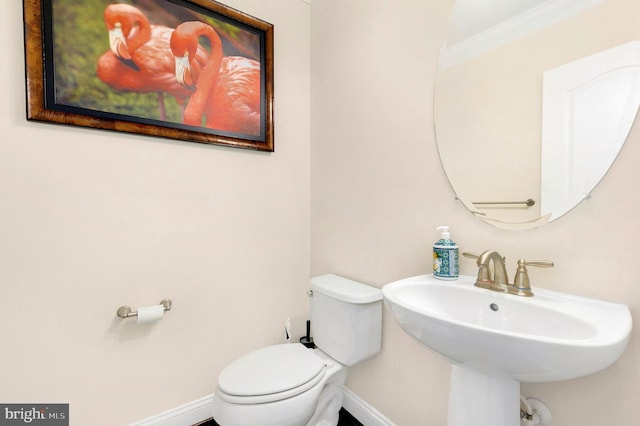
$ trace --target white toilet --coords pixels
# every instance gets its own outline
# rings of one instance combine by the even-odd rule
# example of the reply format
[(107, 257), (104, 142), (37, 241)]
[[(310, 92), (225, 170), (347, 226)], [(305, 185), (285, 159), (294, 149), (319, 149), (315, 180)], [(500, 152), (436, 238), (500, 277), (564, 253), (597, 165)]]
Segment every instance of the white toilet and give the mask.
[(230, 364), (220, 374), (213, 401), (213, 419), (222, 426), (335, 426), (338, 421), (338, 412), (342, 405), (343, 394), (341, 386), (346, 378), (346, 368), (373, 356), (380, 351), (381, 339), (382, 294), (379, 289), (331, 274), (311, 278), (310, 312), (315, 349), (309, 349), (299, 343), (275, 345), (259, 349), (241, 357)]

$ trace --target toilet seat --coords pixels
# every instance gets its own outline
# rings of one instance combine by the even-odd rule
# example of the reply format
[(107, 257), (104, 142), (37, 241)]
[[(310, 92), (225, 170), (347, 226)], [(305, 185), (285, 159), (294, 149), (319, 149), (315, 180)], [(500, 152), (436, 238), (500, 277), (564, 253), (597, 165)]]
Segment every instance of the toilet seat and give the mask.
[(241, 357), (226, 367), (219, 376), (217, 395), (223, 400), (236, 404), (255, 404), (278, 401), (298, 395), (312, 388), (321, 381), (325, 373), (325, 362), (312, 351), (299, 343), (275, 345), (259, 349)]

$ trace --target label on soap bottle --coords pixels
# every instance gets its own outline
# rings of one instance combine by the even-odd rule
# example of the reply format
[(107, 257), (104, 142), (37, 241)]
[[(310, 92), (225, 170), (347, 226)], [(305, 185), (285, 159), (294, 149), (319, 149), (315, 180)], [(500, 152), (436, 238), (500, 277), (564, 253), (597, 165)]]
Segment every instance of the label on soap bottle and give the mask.
[(455, 280), (459, 278), (458, 255), (458, 250), (457, 246), (439, 245), (437, 244), (433, 246), (433, 276), (439, 279), (450, 280)]

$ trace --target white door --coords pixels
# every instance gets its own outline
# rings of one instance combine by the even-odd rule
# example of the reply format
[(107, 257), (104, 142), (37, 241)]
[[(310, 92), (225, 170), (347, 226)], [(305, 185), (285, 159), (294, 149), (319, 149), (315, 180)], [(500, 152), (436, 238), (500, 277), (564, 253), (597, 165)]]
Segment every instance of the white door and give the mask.
[(550, 220), (559, 217), (588, 195), (605, 174), (615, 159), (629, 132), (640, 104), (640, 41), (633, 41), (547, 71), (543, 74), (542, 155), (541, 186), (541, 215), (552, 212)]

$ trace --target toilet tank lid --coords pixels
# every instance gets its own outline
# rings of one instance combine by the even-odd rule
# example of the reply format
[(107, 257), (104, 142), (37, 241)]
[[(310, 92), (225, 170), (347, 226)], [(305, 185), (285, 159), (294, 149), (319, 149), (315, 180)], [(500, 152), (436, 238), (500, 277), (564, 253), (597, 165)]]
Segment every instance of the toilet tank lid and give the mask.
[(333, 298), (339, 300), (349, 303), (361, 304), (370, 303), (382, 300), (382, 293), (380, 289), (358, 282), (332, 274), (317, 276), (311, 279), (311, 289)]

